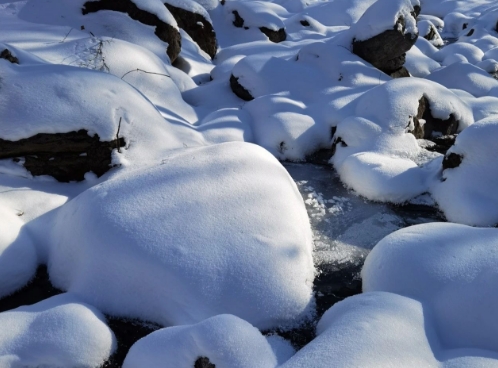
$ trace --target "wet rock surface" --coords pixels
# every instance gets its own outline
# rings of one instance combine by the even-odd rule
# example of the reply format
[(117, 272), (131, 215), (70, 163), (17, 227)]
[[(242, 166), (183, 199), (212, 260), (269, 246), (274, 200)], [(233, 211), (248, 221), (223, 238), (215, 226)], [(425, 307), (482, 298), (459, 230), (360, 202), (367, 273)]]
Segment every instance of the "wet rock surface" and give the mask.
[(28, 138), (16, 141), (11, 141), (0, 139), (0, 159), (15, 158), (18, 162), (20, 158), (24, 159), (23, 165), (33, 176), (48, 175), (62, 182), (77, 181), (83, 180), (86, 173), (90, 171), (100, 177), (111, 168), (111, 154), (113, 149), (118, 149), (126, 144), (124, 138), (118, 138), (112, 141), (102, 142), (97, 134), (91, 137), (85, 129), (73, 132), (50, 134), (41, 133)]
[(234, 77), (236, 76), (231, 75), (230, 80), (230, 86), (235, 95), (236, 95), (240, 98), (246, 101), (250, 101), (254, 99), (254, 98), (247, 89), (244, 88), (238, 81), (239, 78)]
[(12, 54), (9, 49), (4, 49), (4, 50), (0, 52), (0, 59), (4, 59), (14, 64), (19, 64), (19, 59)]
[(89, 1), (85, 3), (82, 9), (83, 16), (84, 15), (102, 10), (110, 10), (128, 14), (131, 18), (144, 24), (150, 26), (155, 26), (155, 33), (157, 37), (168, 44), (167, 53), (172, 63), (175, 61), (181, 50), (181, 36), (177, 29), (170, 25), (160, 20), (156, 15), (140, 9), (130, 0), (99, 0), (97, 1)]
[(177, 22), (179, 27), (183, 29), (199, 46), (204, 51), (212, 58), (216, 55), (217, 49), (217, 41), (215, 32), (211, 23), (202, 16), (202, 15), (185, 10), (167, 3), (165, 3), (166, 8), (169, 10)]
[(409, 33), (404, 34), (405, 28), (404, 18), (400, 18), (394, 26), (392, 30), (388, 30), (367, 40), (361, 41), (353, 40), (353, 52), (360, 57), (369, 62), (374, 66), (389, 75), (396, 72), (403, 67), (406, 59), (406, 53), (416, 42), (418, 35), (413, 35)]

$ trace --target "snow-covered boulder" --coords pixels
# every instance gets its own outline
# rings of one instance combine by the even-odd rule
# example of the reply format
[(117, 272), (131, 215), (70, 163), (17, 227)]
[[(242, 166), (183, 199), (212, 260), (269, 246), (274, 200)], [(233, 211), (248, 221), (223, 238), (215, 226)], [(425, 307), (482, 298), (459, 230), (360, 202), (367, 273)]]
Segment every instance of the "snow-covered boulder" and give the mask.
[(92, 306), (83, 303), (76, 296), (69, 294), (62, 294), (43, 301), (31, 306), (22, 307), (6, 312), (0, 313), (0, 364), (3, 368), (27, 367), (75, 367), (98, 368), (107, 360), (117, 347), (116, 340), (113, 333), (106, 324), (104, 316)]
[(351, 116), (338, 123), (334, 138), (335, 153), (330, 162), (334, 165), (344, 183), (362, 195), (373, 200), (400, 203), (429, 190), (429, 184), (440, 168), (436, 165), (423, 165), (427, 159), (420, 160), (420, 156), (425, 155), (412, 132), (424, 122), (423, 128), (428, 131), (437, 131), (446, 125), (439, 127), (437, 123), (456, 121), (458, 128), (450, 124), (454, 129), (461, 130), (473, 123), (473, 118), (471, 109), (452, 92), (435, 83), (416, 78), (405, 78), (392, 80), (366, 92), (355, 101)]
[(498, 154), (498, 144), (496, 140), (498, 133), (498, 120), (495, 115), (475, 123), (462, 132), (457, 138), (454, 145), (449, 149), (443, 162), (442, 182), (436, 183), (432, 189), (433, 196), (449, 221), (478, 226), (494, 226), (498, 224), (498, 169), (496, 165), (496, 158)]
[(170, 368), (199, 366), (204, 367), (210, 365), (202, 365), (201, 361), (212, 364), (217, 368), (275, 368), (278, 363), (276, 355), (263, 335), (255, 328), (246, 321), (231, 315), (218, 315), (194, 325), (170, 327), (156, 331), (136, 342), (131, 348), (123, 364), (123, 368), (159, 367)]
[(355, 25), (353, 25), (350, 30), (353, 40), (352, 48), (353, 52), (387, 74), (404, 74), (401, 70), (405, 61), (406, 53), (416, 42), (418, 35), (418, 31), (415, 18), (416, 16), (414, 6), (419, 6), (418, 0), (379, 0), (371, 5), (365, 12)]
[(495, 291), (498, 285), (498, 230), (477, 228), (448, 223), (435, 223), (414, 226), (400, 230), (381, 240), (367, 257), (362, 273), (364, 292), (385, 291), (394, 293), (418, 300), (423, 304), (426, 323), (432, 326), (440, 344), (434, 344), (435, 348), (439, 346), (448, 349), (460, 349), (466, 355), (471, 355), (469, 350), (465, 353), (464, 349), (482, 349), (479, 355), (488, 354), (498, 359), (498, 341), (495, 337), (498, 326), (498, 296)]
[(233, 314), (262, 329), (298, 322), (309, 315), (313, 305), (312, 286), (314, 270), (311, 254), (312, 243), (310, 225), (302, 199), (294, 183), (286, 171), (271, 154), (256, 145), (235, 142), (180, 151), (165, 158), (163, 165), (118, 176), (86, 191), (62, 207), (54, 223), (51, 248), (49, 252), (49, 274), (55, 286), (76, 293), (108, 314), (122, 316), (137, 317), (167, 325), (192, 324), (218, 314)]

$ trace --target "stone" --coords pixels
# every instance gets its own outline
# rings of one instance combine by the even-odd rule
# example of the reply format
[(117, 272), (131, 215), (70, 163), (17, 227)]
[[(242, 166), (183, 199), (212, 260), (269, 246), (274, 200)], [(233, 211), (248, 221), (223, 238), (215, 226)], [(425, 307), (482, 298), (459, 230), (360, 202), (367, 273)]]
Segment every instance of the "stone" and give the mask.
[[(445, 120), (434, 118), (431, 113), (429, 100), (424, 96), (419, 101), (418, 114), (413, 118), (415, 127), (411, 133), (413, 133), (417, 139), (421, 139), (434, 140), (433, 136), (433, 132), (440, 133), (444, 136), (452, 135), (456, 133), (460, 124), (456, 119), (454, 114), (450, 114), (449, 118)], [(421, 119), (425, 120), (424, 124), (419, 123)]]
[(443, 160), (442, 167), (443, 165), (443, 170), (447, 169), (451, 169), (455, 168), (459, 166), (463, 160), (463, 156), (454, 153), (450, 153), (450, 154), (445, 156)]
[(19, 59), (13, 55), (12, 54), (8, 49), (4, 49), (0, 54), (0, 58), (3, 59), (4, 59), (14, 64), (19, 64)]
[(194, 13), (167, 3), (165, 3), (166, 8), (168, 9), (175, 19), (179, 27), (185, 31), (198, 45), (203, 50), (212, 58), (216, 55), (218, 43), (217, 45), (216, 33), (211, 23), (200, 14)]
[(406, 53), (416, 42), (418, 35), (413, 35), (409, 33), (404, 34), (405, 26), (404, 18), (399, 18), (392, 30), (388, 30), (367, 40), (363, 41), (353, 40), (353, 52), (385, 73), (390, 74), (395, 72), (402, 68), (405, 62), (406, 57)]
[(157, 37), (168, 44), (167, 50), (166, 52), (172, 63), (175, 61), (181, 50), (181, 36), (178, 30), (172, 26), (160, 20), (156, 15), (140, 9), (130, 0), (98, 0), (96, 1), (87, 1), (82, 8), (82, 14), (84, 15), (102, 10), (110, 10), (128, 14), (131, 18), (144, 24), (150, 26), (155, 26), (155, 33)]
[(254, 98), (247, 89), (244, 88), (238, 81), (239, 78), (234, 77), (232, 73), (230, 80), (230, 86), (233, 92), (240, 98), (246, 101), (250, 101), (254, 99)]
[[(270, 29), (266, 27), (259, 27), (260, 31), (266, 35), (269, 39), (271, 42), (278, 43), (286, 40), (286, 33), (284, 28), (282, 28), (276, 31)], [(248, 29), (248, 27), (244, 27), (244, 20), (236, 10), (232, 11), (232, 15), (233, 14), (235, 18), (233, 22), (233, 25), (238, 28), (242, 28)]]
[(19, 158), (24, 158), (24, 166), (33, 176), (48, 175), (61, 182), (82, 181), (86, 173), (91, 171), (99, 177), (110, 169), (112, 159), (111, 154), (113, 149), (118, 149), (126, 144), (124, 138), (118, 138), (112, 141), (102, 142), (97, 134), (90, 136), (86, 130), (80, 130), (67, 133), (46, 134), (42, 133), (28, 138), (15, 141), (11, 141), (0, 139), (0, 159), (14, 158), (19, 162)]
[(200, 357), (195, 361), (194, 366), (194, 368), (216, 368), (216, 366), (210, 362), (209, 358), (205, 357)]

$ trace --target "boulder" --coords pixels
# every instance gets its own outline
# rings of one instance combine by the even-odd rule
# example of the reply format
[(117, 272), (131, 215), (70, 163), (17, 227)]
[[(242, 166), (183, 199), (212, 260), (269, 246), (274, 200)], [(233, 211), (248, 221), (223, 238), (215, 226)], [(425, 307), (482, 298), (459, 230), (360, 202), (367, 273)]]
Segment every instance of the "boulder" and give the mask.
[(111, 154), (113, 149), (118, 149), (126, 144), (122, 137), (112, 141), (102, 142), (97, 134), (90, 136), (86, 130), (80, 130), (67, 133), (47, 134), (37, 134), (31, 137), (15, 141), (11, 141), (0, 139), (0, 159), (14, 158), (20, 161), (20, 157), (24, 159), (23, 165), (33, 176), (48, 175), (62, 182), (83, 181), (86, 173), (91, 171), (100, 177), (110, 169), (112, 159)]
[(212, 58), (216, 55), (217, 49), (217, 43), (216, 34), (210, 21), (200, 14), (196, 13), (165, 3), (166, 8), (168, 9), (175, 19), (179, 27), (185, 31), (198, 45), (203, 50)]
[(394, 26), (392, 30), (387, 30), (369, 39), (363, 41), (353, 40), (353, 52), (379, 69), (389, 75), (400, 76), (406, 76), (406, 73), (397, 73), (404, 65), (406, 57), (406, 53), (416, 42), (418, 35), (414, 35), (410, 33), (405, 33), (405, 22), (403, 17), (400, 17)]
[[(286, 33), (284, 27), (277, 30), (273, 30), (269, 28), (263, 26), (259, 27), (260, 31), (268, 37), (271, 42), (278, 43), (286, 40)], [(240, 28), (249, 29), (249, 27), (244, 26), (244, 19), (240, 15), (238, 11), (235, 10), (231, 12), (234, 16), (233, 26)]]
[[(454, 114), (450, 114), (448, 119), (444, 120), (433, 117), (431, 112), (429, 100), (424, 96), (419, 101), (418, 115), (413, 118), (415, 127), (412, 132), (417, 139), (424, 139), (433, 140), (433, 132), (440, 133), (444, 136), (456, 134), (460, 125)], [(426, 122), (422, 124), (420, 120), (424, 120)]]
[(4, 59), (14, 64), (19, 64), (19, 59), (12, 54), (8, 49), (4, 49), (0, 54), (0, 59)]
[(239, 78), (237, 78), (232, 74), (230, 78), (230, 86), (233, 92), (240, 98), (246, 101), (250, 101), (254, 99), (254, 98), (247, 89), (242, 86), (238, 81)]
[(172, 63), (175, 61), (181, 50), (181, 36), (177, 29), (159, 19), (156, 15), (139, 8), (130, 0), (98, 0), (96, 1), (87, 1), (82, 8), (83, 15), (100, 11), (101, 10), (110, 10), (128, 14), (131, 18), (146, 25), (155, 26), (155, 33), (157, 37), (168, 44), (167, 51), (166, 51)]

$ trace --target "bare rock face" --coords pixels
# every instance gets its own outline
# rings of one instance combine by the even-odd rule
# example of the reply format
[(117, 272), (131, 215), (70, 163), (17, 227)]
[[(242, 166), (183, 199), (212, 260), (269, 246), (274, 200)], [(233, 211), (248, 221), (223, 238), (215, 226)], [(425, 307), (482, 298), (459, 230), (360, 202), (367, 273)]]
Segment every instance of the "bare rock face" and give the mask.
[(194, 368), (216, 368), (216, 366), (210, 362), (210, 360), (206, 357), (199, 357), (194, 364)]
[(201, 15), (174, 6), (167, 3), (164, 4), (171, 13), (180, 27), (198, 44), (200, 48), (208, 54), (212, 59), (216, 55), (217, 49), (217, 41), (215, 32), (211, 23)]
[(454, 153), (450, 153), (450, 154), (445, 156), (443, 160), (442, 167), (443, 165), (443, 170), (447, 169), (451, 169), (455, 168), (459, 166), (463, 160), (463, 156)]
[(102, 142), (97, 134), (90, 136), (86, 130), (80, 130), (67, 133), (47, 134), (43, 133), (24, 139), (16, 141), (11, 141), (0, 139), (0, 159), (12, 158), (17, 159), (24, 158), (24, 166), (33, 176), (49, 175), (62, 182), (77, 181), (84, 180), (84, 175), (91, 171), (100, 177), (111, 168), (111, 154), (113, 149), (118, 149), (126, 144), (124, 138), (118, 138), (112, 141)]
[(236, 95), (240, 98), (246, 101), (250, 101), (254, 99), (254, 98), (247, 89), (246, 89), (238, 82), (238, 78), (237, 78), (232, 75), (231, 74), (230, 81), (230, 86), (235, 95)]
[[(417, 115), (414, 119), (415, 128), (412, 132), (417, 139), (424, 139), (433, 140), (433, 133), (436, 132), (444, 136), (454, 135), (457, 131), (459, 126), (459, 122), (456, 119), (454, 114), (451, 114), (449, 118), (445, 120), (437, 119), (432, 116), (428, 99), (424, 96), (419, 101), (419, 106)], [(423, 125), (420, 121), (421, 119), (426, 120)]]
[(17, 57), (13, 56), (11, 52), (7, 49), (4, 49), (0, 54), (0, 58), (3, 59), (4, 59), (14, 64), (19, 64), (19, 60)]
[[(269, 39), (271, 42), (278, 43), (286, 40), (286, 33), (284, 28), (282, 28), (276, 31), (270, 29), (266, 27), (259, 27), (260, 31), (266, 35)], [(232, 12), (235, 18), (233, 22), (233, 24), (235, 27), (248, 29), (249, 28), (244, 26), (244, 20), (236, 10)]]
[(370, 63), (377, 68), (389, 75), (402, 76), (407, 76), (402, 73), (397, 72), (405, 65), (406, 53), (416, 42), (418, 35), (413, 35), (409, 33), (404, 34), (405, 28), (405, 23), (403, 18), (399, 18), (392, 30), (388, 30), (365, 41), (359, 41), (353, 40), (353, 53), (354, 53)]
[(102, 10), (110, 10), (128, 14), (131, 18), (146, 25), (155, 26), (155, 33), (157, 37), (168, 44), (167, 51), (166, 51), (172, 63), (175, 61), (181, 50), (181, 36), (177, 29), (170, 25), (160, 20), (156, 15), (140, 9), (130, 0), (99, 0), (95, 1), (87, 1), (82, 8), (82, 12), (84, 15)]

